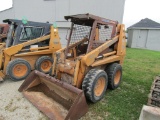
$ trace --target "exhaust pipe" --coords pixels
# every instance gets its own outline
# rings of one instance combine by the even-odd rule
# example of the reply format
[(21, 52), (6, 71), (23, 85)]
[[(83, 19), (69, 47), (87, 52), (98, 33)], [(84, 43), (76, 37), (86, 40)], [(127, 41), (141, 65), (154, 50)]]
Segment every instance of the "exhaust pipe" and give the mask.
[(61, 81), (54, 78), (41, 72), (35, 70), (29, 75), (20, 87), (19, 90), (29, 101), (47, 116), (51, 119), (54, 120), (76, 120), (83, 116), (88, 110), (88, 106), (86, 102), (85, 96), (83, 91), (73, 86)]

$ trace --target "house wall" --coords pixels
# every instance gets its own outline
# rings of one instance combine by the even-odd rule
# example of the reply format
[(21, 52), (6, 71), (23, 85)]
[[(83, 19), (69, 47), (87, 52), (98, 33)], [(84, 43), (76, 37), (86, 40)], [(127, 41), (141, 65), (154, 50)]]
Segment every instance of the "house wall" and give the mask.
[(63, 19), (65, 15), (81, 14), (85, 13), (89, 13), (106, 18), (107, 18), (118, 21), (120, 23), (122, 23), (124, 8), (125, 0), (78, 0), (13, 0), (13, 8), (0, 12), (0, 21), (1, 23), (3, 19), (10, 18), (21, 19), (25, 17), (29, 20), (31, 21), (44, 22), (48, 21), (51, 23), (55, 22), (56, 21), (59, 28), (61, 38), (62, 42), (66, 43), (64, 32), (65, 34), (67, 30), (66, 28), (70, 27), (70, 23)]
[(135, 48), (137, 48), (137, 43), (139, 39), (139, 36), (140, 30), (133, 29), (129, 29), (128, 32), (128, 38), (129, 38), (127, 42), (128, 42), (128, 47)]
[(68, 28), (60, 28), (59, 31), (61, 43), (63, 47), (65, 47), (67, 43), (67, 39), (66, 41), (67, 38), (65, 37), (68, 37), (69, 33), (67, 35), (67, 30), (69, 32)]
[(160, 30), (149, 30), (148, 35), (148, 40), (147, 41), (146, 48), (152, 50), (156, 50), (160, 51)]
[(128, 47), (133, 48), (140, 48), (144, 49), (155, 50), (160, 51), (160, 46), (159, 48), (160, 42), (160, 30), (156, 29), (157, 30), (152, 29), (148, 30), (150, 29), (129, 29), (128, 32)]
[(15, 18), (14, 11), (13, 7), (6, 10), (2, 11), (0, 11), (0, 23), (3, 23), (3, 20), (6, 19), (11, 18)]
[(131, 29), (129, 30), (128, 31), (128, 35), (127, 46), (130, 47), (132, 46), (132, 42), (133, 38), (132, 40), (133, 34), (133, 30)]

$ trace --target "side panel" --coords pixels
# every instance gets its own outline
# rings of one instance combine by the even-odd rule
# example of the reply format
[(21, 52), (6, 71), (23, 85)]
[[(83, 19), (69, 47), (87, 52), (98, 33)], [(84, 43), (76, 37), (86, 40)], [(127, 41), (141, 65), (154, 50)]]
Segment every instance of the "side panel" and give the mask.
[[(148, 30), (140, 30), (139, 36), (137, 37), (139, 37), (136, 45), (138, 48), (145, 48), (146, 46), (147, 38), (148, 34)], [(137, 35), (138, 35), (138, 34), (137, 33)]]
[(9, 18), (21, 19), (25, 17), (29, 20), (34, 21), (40, 22), (44, 22), (48, 21), (51, 23), (55, 22), (56, 21), (60, 31), (60, 34), (62, 42), (62, 46), (64, 46), (63, 43), (65, 44), (65, 36), (63, 31), (62, 33), (60, 29), (61, 29), (66, 32), (67, 32), (66, 28), (70, 27), (70, 24), (64, 20), (64, 15), (68, 15), (79, 14), (88, 13), (93, 14), (98, 16), (115, 20), (119, 22), (120, 23), (122, 23), (124, 10), (125, 0), (78, 0), (24, 0), (26, 1), (18, 0), (14, 0), (13, 3), (13, 8), (10, 9), (2, 12), (0, 12), (0, 21), (2, 21), (2, 19)]
[(69, 5), (70, 7), (69, 2), (70, 4), (69, 0), (56, 0), (56, 21), (66, 21), (64, 18), (64, 16), (69, 14), (69, 10), (70, 9)]
[(14, 0), (14, 6), (13, 4), (14, 10), (15, 15), (14, 18), (23, 19), (21, 18), (25, 17), (29, 20), (32, 21), (43, 22), (47, 22), (47, 21), (51, 22), (55, 21), (56, 11), (56, 1), (52, 1), (48, 0), (50, 1), (38, 0), (25, 0), (27, 1), (19, 0)]
[(160, 30), (149, 30), (148, 33), (148, 37), (147, 41), (146, 48), (152, 50), (158, 50), (159, 52), (160, 48)]
[(60, 21), (65, 21), (63, 17), (65, 15), (88, 13), (94, 14), (105, 18), (108, 18), (119, 21), (121, 23), (122, 23), (124, 10), (125, 0), (80, 0), (28, 0), (24, 1), (20, 0), (13, 0), (13, 8), (0, 12), (0, 23), (3, 19), (8, 18), (12, 18), (21, 19), (24, 17), (25, 17), (29, 20), (44, 22), (49, 21), (49, 22)]
[(125, 0), (91, 0), (93, 1), (89, 0), (70, 0), (70, 12), (71, 16), (73, 14), (89, 13), (97, 15), (101, 17), (108, 18), (113, 20), (117, 20), (120, 23), (122, 23), (123, 16), (124, 10), (124, 6)]
[(133, 30), (131, 29), (129, 30), (128, 31), (128, 37), (127, 42), (127, 46), (131, 48), (133, 39)]
[(133, 30), (132, 35), (133, 33), (132, 37), (132, 41), (131, 48), (136, 48), (137, 47), (137, 43), (139, 39), (139, 36), (140, 30)]

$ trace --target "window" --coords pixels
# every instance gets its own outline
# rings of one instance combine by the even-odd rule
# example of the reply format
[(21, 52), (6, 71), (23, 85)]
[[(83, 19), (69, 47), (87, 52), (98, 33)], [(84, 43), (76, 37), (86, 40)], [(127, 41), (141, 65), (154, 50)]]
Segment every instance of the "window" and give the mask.
[(99, 29), (99, 40), (101, 41), (105, 41), (111, 39), (112, 32), (113, 30), (113, 26), (109, 25), (98, 25)]
[(73, 44), (77, 42), (83, 40), (81, 39), (88, 38), (89, 39), (91, 27), (90, 26), (86, 26), (75, 24), (74, 25), (73, 31), (71, 37), (70, 44)]
[(30, 27), (26, 26), (28, 27), (23, 27), (20, 38), (20, 40), (26, 41), (27, 40), (31, 40), (37, 38), (41, 36), (43, 32), (43, 28), (41, 27)]

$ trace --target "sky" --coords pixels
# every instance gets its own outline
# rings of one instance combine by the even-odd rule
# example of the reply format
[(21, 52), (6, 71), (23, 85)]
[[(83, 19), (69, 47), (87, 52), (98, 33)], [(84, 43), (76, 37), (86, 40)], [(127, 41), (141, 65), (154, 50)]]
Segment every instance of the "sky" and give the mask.
[(12, 7), (12, 0), (0, 0), (0, 11), (7, 9), (11, 7)]
[[(126, 28), (136, 23), (142, 19), (147, 18), (148, 18), (160, 23), (160, 17), (159, 13), (160, 9), (160, 0), (126, 0), (125, 5), (123, 20), (124, 25), (125, 23)], [(12, 0), (0, 0), (0, 11), (11, 7), (12, 5)]]
[(160, 8), (160, 0), (126, 0), (125, 5), (123, 20), (123, 24), (124, 23), (126, 27), (128, 27), (140, 21), (141, 19), (148, 18), (160, 23), (160, 14), (159, 16)]

